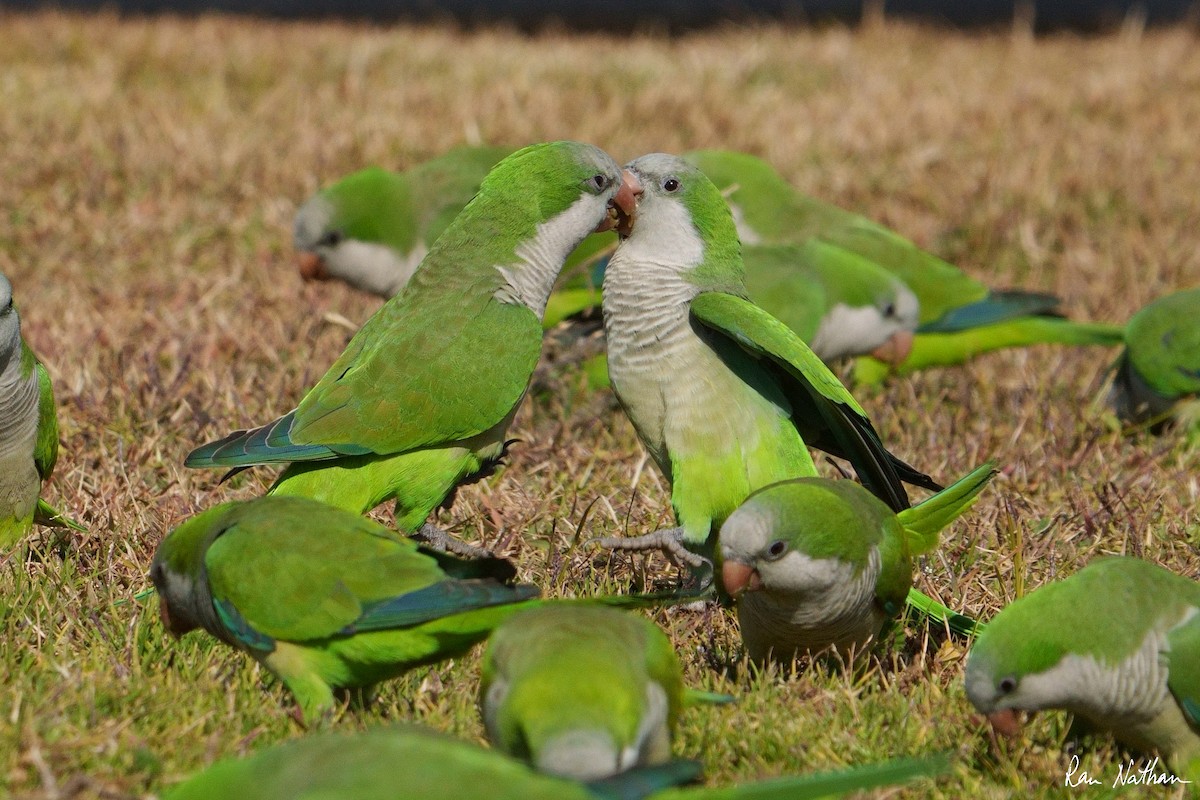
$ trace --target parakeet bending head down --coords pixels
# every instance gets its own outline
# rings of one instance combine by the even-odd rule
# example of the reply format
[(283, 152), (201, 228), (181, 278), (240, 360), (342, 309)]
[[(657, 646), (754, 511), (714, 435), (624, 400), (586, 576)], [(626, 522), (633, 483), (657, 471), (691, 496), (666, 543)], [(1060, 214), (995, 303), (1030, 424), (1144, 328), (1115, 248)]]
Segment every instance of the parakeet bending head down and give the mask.
[(878, 636), (903, 609), (912, 585), (912, 558), (935, 548), (940, 530), (967, 510), (995, 473), (993, 465), (986, 463), (943, 491), (898, 514), (859, 485), (850, 481), (808, 477), (774, 484), (755, 493), (727, 519), (720, 531), (723, 589), (736, 599), (743, 640), (752, 659), (789, 659), (802, 654), (815, 654), (832, 649), (847, 657)]
[(277, 676), (294, 695), (304, 721), (310, 723), (333, 708), (335, 688), (368, 687), (415, 667), (458, 655), (483, 638), (520, 602), (538, 595), (537, 587), (511, 583), (516, 572), (506, 560), (492, 559), (465, 561), (426, 549), (367, 518), (305, 498), (269, 496), (250, 501), (225, 503), (207, 510), (179, 526), (162, 541), (152, 562), (151, 577), (158, 591), (163, 625), (176, 636), (198, 628), (251, 655)]
[(598, 779), (639, 766), (666, 763), (671, 757), (671, 739), (684, 696), (680, 664), (668, 637), (650, 621), (638, 615), (602, 606), (549, 603), (517, 614), (500, 626), (490, 639), (484, 659), (480, 701), (489, 738), (498, 749), (529, 761), (540, 771), (580, 780)]
[(1152, 563), (1129, 557), (1100, 557), (1071, 577), (1046, 585), (1013, 602), (987, 624), (968, 656), (965, 674), (966, 693), (972, 704), (991, 721), (997, 731), (1012, 735), (1020, 729), (1016, 712), (1055, 708), (1067, 710), (1094, 728), (1111, 732), (1119, 741), (1139, 751), (1158, 751), (1180, 777), (1200, 783), (1200, 583), (1173, 573)]

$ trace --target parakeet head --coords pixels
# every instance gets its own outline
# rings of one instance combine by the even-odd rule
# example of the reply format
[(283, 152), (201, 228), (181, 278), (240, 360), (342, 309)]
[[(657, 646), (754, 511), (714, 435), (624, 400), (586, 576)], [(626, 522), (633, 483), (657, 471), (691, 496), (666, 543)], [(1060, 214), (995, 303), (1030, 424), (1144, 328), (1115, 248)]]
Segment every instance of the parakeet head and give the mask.
[(21, 350), (20, 327), (18, 315), (13, 302), (11, 282), (4, 275), (0, 274), (0, 370), (4, 369), (16, 359), (20, 358)]
[(814, 601), (860, 571), (883, 539), (884, 525), (898, 525), (889, 508), (856, 483), (815, 478), (804, 478), (770, 485), (752, 495), (721, 526), (719, 539), (723, 561), (722, 578), (725, 590), (734, 598), (745, 592), (763, 592), (780, 595), (812, 597)]
[(180, 636), (198, 627), (204, 627), (205, 619), (214, 617), (204, 561), (208, 547), (221, 533), (236, 522), (228, 512), (241, 503), (229, 502), (213, 507), (188, 520), (168, 534), (159, 545), (151, 565), (150, 576), (156, 588), (160, 602), (160, 616), (165, 628), (175, 636)]
[(729, 208), (717, 187), (695, 166), (678, 156), (658, 153), (642, 156), (629, 163), (625, 169), (642, 190), (632, 226), (621, 245), (627, 255), (633, 252), (646, 253), (635, 257), (640, 261), (652, 261), (674, 268), (701, 290), (722, 290), (744, 293), (743, 268), (736, 228)]
[(899, 280), (872, 267), (873, 273), (861, 275), (858, 284), (845, 287), (848, 296), (834, 301), (823, 318), (809, 345), (825, 359), (829, 360), (867, 353), (894, 366), (902, 363), (911, 351), (920, 313), (919, 301), (915, 294)]
[(349, 175), (324, 189), (303, 204), (295, 215), (293, 239), (299, 271), (304, 280), (343, 280), (361, 289), (379, 294), (392, 294), (409, 278), (416, 264), (406, 257), (417, 244), (415, 196), (405, 176), (373, 167)]

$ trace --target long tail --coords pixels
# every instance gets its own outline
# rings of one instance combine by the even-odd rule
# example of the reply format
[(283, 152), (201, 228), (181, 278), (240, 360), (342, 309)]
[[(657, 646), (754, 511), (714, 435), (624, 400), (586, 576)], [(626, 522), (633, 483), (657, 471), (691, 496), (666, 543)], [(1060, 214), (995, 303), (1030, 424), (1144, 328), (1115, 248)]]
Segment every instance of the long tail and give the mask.
[(1063, 317), (1059, 312), (1060, 300), (1055, 295), (1019, 290), (992, 290), (984, 299), (949, 310), (937, 319), (921, 325), (917, 333), (951, 333), (1027, 317)]
[(366, 452), (335, 451), (324, 445), (306, 445), (293, 443), (289, 437), (296, 412), (293, 410), (279, 419), (255, 429), (236, 431), (219, 440), (198, 447), (186, 457), (185, 466), (195, 468), (220, 466), (231, 467), (243, 467), (263, 464), (332, 459), (342, 455), (360, 455)]
[(979, 494), (997, 472), (995, 462), (986, 462), (943, 490), (916, 505), (897, 514), (897, 518), (906, 531), (910, 554), (918, 555), (930, 552), (937, 546), (939, 532), (973, 505)]

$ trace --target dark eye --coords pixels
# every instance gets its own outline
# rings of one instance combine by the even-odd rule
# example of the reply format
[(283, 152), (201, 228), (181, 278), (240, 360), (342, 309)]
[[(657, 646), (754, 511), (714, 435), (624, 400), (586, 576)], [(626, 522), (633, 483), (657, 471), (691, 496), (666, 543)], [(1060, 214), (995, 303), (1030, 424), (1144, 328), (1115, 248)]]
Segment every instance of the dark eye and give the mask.
[(613, 181), (610, 177), (604, 174), (595, 174), (589, 181), (598, 191), (602, 191), (610, 187)]
[(889, 317), (894, 316), (896, 312), (895, 303), (888, 303), (883, 307), (883, 312), (884, 316)]
[(343, 237), (343, 233), (339, 230), (330, 230), (323, 235), (317, 242), (317, 246), (335, 247), (340, 243)]
[(672, 193), (676, 191), (680, 188), (680, 182), (675, 177), (669, 177), (663, 181), (662, 186), (663, 190), (669, 193)]
[(1001, 693), (1006, 694), (1010, 693), (1015, 690), (1017, 683), (1016, 678), (1009, 676), (1011, 677), (1006, 677), (1000, 680), (998, 684), (998, 688)]
[(776, 540), (775, 542), (771, 543), (766, 552), (768, 559), (772, 560), (776, 560), (785, 555), (788, 549), (787, 544), (782, 540)]

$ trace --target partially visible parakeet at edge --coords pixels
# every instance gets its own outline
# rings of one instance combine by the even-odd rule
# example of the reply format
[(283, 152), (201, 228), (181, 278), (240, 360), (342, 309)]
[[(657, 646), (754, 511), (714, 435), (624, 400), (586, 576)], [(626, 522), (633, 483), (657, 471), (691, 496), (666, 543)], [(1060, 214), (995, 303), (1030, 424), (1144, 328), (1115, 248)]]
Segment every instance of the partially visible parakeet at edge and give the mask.
[(461, 484), (487, 474), (505, 453), (507, 428), (526, 392), (542, 346), (542, 315), (555, 280), (568, 254), (591, 232), (615, 226), (619, 204), (633, 205), (631, 190), (622, 185), (622, 171), (606, 153), (592, 145), (563, 141), (532, 145), (504, 159), (487, 176), (475, 197), (444, 231), (404, 289), (385, 304), (360, 328), (342, 355), (293, 411), (257, 429), (238, 431), (194, 450), (184, 463), (190, 467), (286, 465), (270, 492), (314, 498), (360, 514), (394, 497), (397, 527), (451, 547), (453, 541), (425, 519)]
[(1194, 440), (1200, 441), (1200, 304), (1200, 287), (1162, 296), (1144, 307), (1128, 321), (1125, 331), (1125, 349), (1118, 358), (1108, 400), (1122, 421), (1157, 432), (1175, 422)]
[(262, 800), (538, 800), (814, 800), (937, 776), (950, 770), (949, 760), (943, 756), (897, 760), (811, 775), (770, 779), (740, 786), (673, 788), (697, 780), (701, 768), (693, 761), (676, 761), (662, 766), (631, 771), (615, 777), (586, 784), (540, 773), (498, 752), (414, 726), (394, 726), (355, 733), (325, 732), (274, 745), (242, 759), (224, 759), (165, 793), (166, 800), (230, 800), (235, 797)]
[[(302, 204), (294, 217), (293, 242), (300, 274), (307, 280), (341, 280), (359, 290), (388, 299), (403, 289), (436, 240), (477, 193), (487, 173), (514, 150), (508, 147), (462, 146), (399, 173), (372, 166), (350, 174), (330, 184)], [(599, 279), (584, 271), (575, 276), (574, 271), (616, 244), (614, 234), (597, 233), (588, 237), (569, 255), (564, 270), (570, 280), (550, 297), (544, 319), (546, 328), (599, 302)]]
[(1020, 729), (1017, 712), (1059, 708), (1071, 712), (1084, 728), (1111, 733), (1121, 743), (1144, 754), (1159, 754), (1179, 777), (1200, 784), (1200, 583), (1147, 561), (1129, 557), (1099, 557), (1073, 576), (1041, 587), (1010, 604), (987, 623), (968, 655), (965, 673), (966, 696), (1001, 734), (1016, 735)]
[(672, 757), (672, 741), (676, 724), (686, 701), (727, 702), (732, 697), (685, 690), (679, 659), (668, 638), (650, 619), (611, 607), (574, 604), (548, 604), (510, 616), (490, 637), (484, 656), (479, 700), (489, 740), (500, 750), (529, 762), (540, 771), (577, 780), (595, 780), (637, 767), (668, 763)]
[(50, 480), (57, 459), (59, 446), (57, 415), (49, 374), (21, 336), (18, 313), (13, 302), (12, 286), (6, 276), (0, 274), (0, 549), (6, 549), (18, 543), (28, 535), (34, 524), (83, 530), (78, 524), (64, 517), (39, 497), (43, 482)]
[(813, 446), (850, 461), (865, 486), (897, 512), (910, 505), (902, 480), (936, 491), (942, 487), (886, 450), (862, 408), (815, 354), (790, 329), (747, 299), (734, 219), (718, 188), (696, 167), (676, 156), (655, 153), (630, 162), (626, 171), (642, 188), (631, 228), (609, 261), (604, 280), (604, 314), (612, 387), (648, 452), (670, 484), (677, 526), (638, 537), (600, 539), (601, 546), (624, 549), (661, 548), (699, 572), (715, 556), (717, 531), (728, 515), (756, 490), (778, 481), (818, 474), (807, 446)]
[[(789, 660), (799, 655), (816, 655), (832, 649), (844, 658), (860, 652), (868, 643), (879, 638), (903, 611), (913, 586), (913, 559), (936, 548), (941, 530), (971, 507), (996, 471), (991, 463), (981, 466), (942, 491), (898, 513), (853, 481), (803, 478), (773, 484), (752, 494), (724, 523), (720, 531), (723, 586), (736, 602), (742, 638), (752, 660)], [(913, 604), (924, 609), (921, 596)], [(944, 618), (952, 626), (957, 617)]]
[[(886, 228), (866, 218), (805, 195), (789, 184), (766, 162), (748, 154), (721, 150), (698, 150), (684, 155), (727, 193), (743, 244), (788, 243), (805, 245), (808, 258), (837, 260), (852, 254), (888, 270), (903, 281), (920, 302), (920, 324), (909, 354), (898, 367), (862, 360), (856, 375), (860, 380), (879, 381), (892, 370), (901, 374), (932, 366), (958, 364), (975, 355), (1002, 348), (1047, 343), (1114, 346), (1121, 343), (1121, 326), (1071, 321), (1058, 314), (1059, 299), (1051, 295), (1019, 290), (994, 290)], [(860, 317), (855, 324), (869, 324), (869, 317)]]

